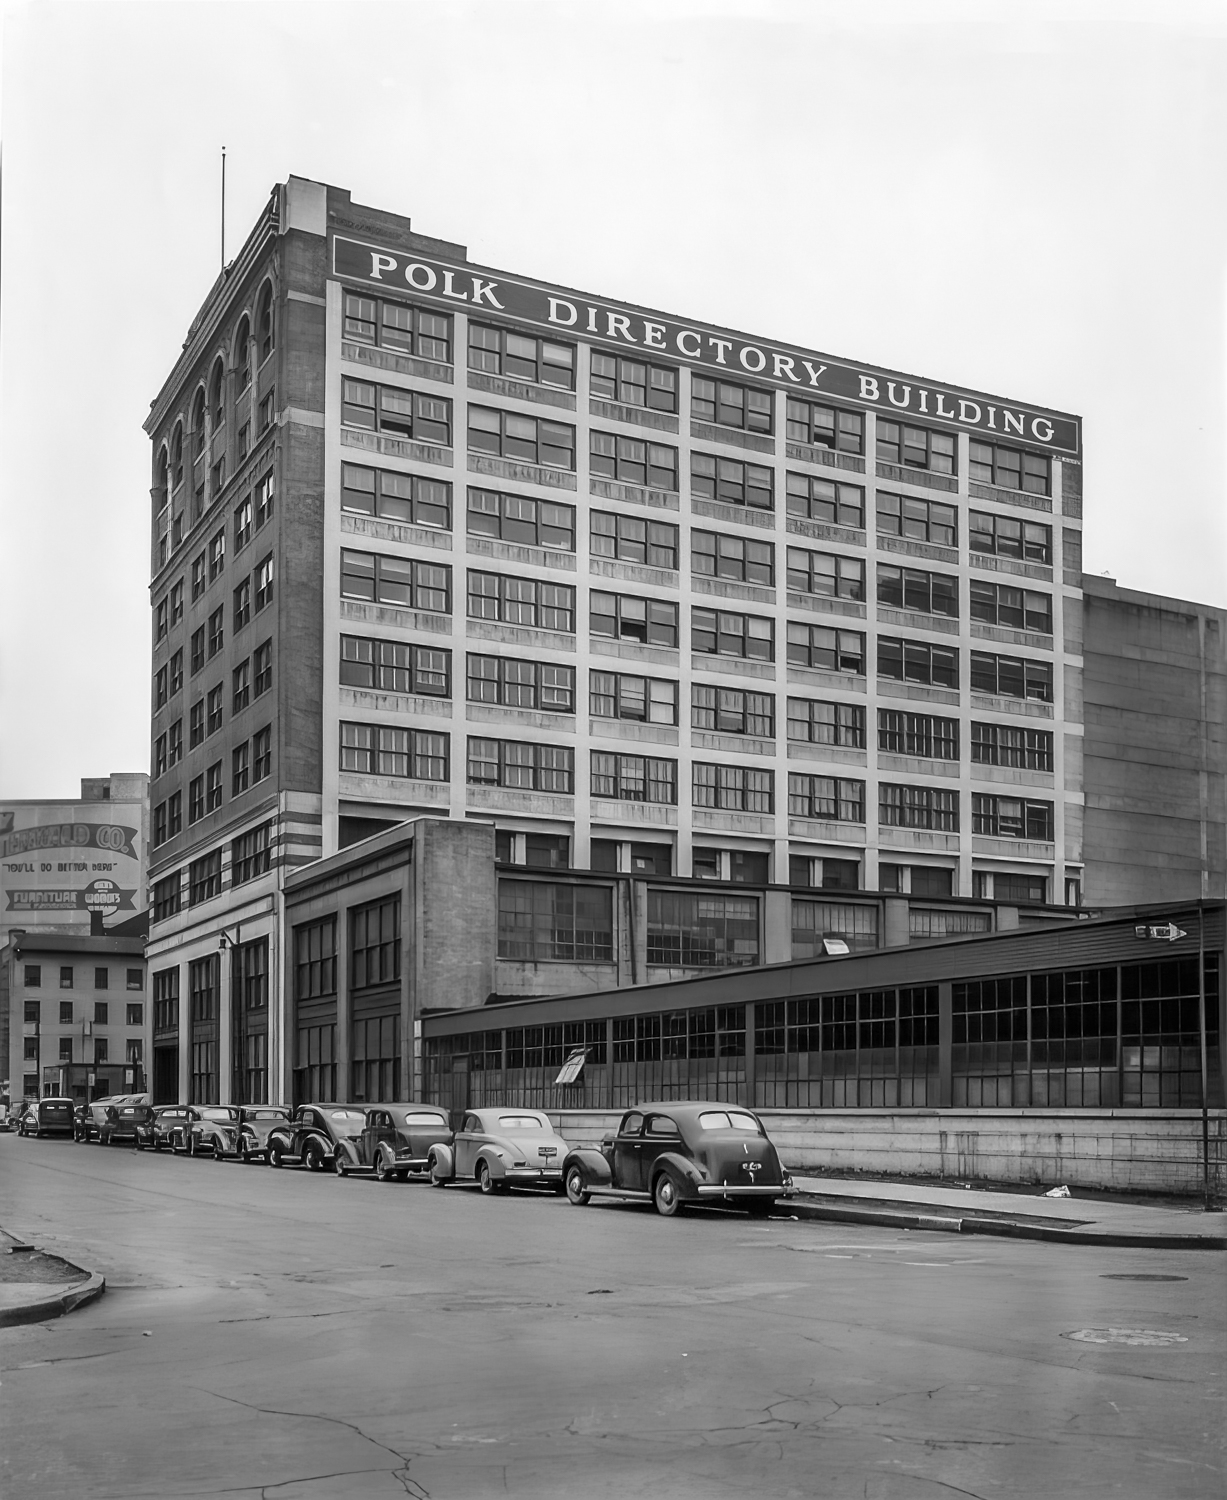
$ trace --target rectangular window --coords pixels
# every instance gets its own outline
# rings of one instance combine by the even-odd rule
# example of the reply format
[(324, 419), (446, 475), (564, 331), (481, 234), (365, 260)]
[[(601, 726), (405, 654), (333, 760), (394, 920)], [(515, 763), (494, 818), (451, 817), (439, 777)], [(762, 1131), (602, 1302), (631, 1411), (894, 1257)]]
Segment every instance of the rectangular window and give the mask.
[(451, 364), (452, 320), (450, 316), (399, 302), (368, 297), (348, 289), (344, 295), (342, 332), (345, 339), (386, 348), (400, 354)]
[(200, 699), (191, 706), (189, 717), (189, 749), (193, 748), (202, 743), (205, 737), (205, 709), (204, 700)]
[(448, 779), (448, 734), (342, 722), (340, 726), (341, 742), (341, 770), (419, 780), (444, 781)]
[(613, 913), (612, 892), (606, 887), (547, 883), (539, 881), (499, 879), (498, 957), (531, 962), (550, 961), (612, 963), (613, 959)]
[(341, 555), (341, 597), (446, 614), (451, 612), (451, 567), (402, 558), (343, 549)]
[(232, 750), (232, 796), (237, 797), (246, 791), (250, 784), (250, 745), (246, 741)]
[(974, 481), (1042, 496), (1050, 495), (1050, 459), (1045, 455), (1028, 453), (1001, 445), (982, 442), (973, 439), (970, 444), (969, 478)]
[(469, 534), (484, 535), (504, 541), (570, 552), (575, 551), (575, 510), (573, 506), (482, 489), (470, 488), (468, 492), (467, 530)]
[(232, 714), (236, 714), (247, 707), (250, 701), (250, 685), (251, 679), (250, 660), (246, 660), (232, 671)]
[(595, 717), (677, 725), (677, 682), (592, 670), (589, 676), (590, 693), (589, 712)]
[(206, 589), (206, 554), (202, 551), (193, 562), (191, 568), (192, 589), (191, 596), (194, 602)]
[(62, 989), (72, 989), (74, 983), (72, 966), (61, 966), (59, 972), (59, 987)]
[(177, 791), (170, 796), (167, 801), (167, 838), (175, 838), (182, 830), (182, 793)]
[[(647, 962), (653, 966), (711, 968), (754, 966), (759, 963), (759, 903), (756, 897), (735, 897), (712, 894), (648, 889)], [(742, 1049), (744, 1053), (744, 1016), (742, 1020)], [(729, 1007), (728, 1011), (743, 1011), (743, 1007)]]
[(787, 550), (787, 588), (793, 591), (824, 597), (835, 597), (862, 602), (865, 597), (865, 563), (860, 559), (790, 547)]
[[(1026, 903), (1046, 903), (1048, 879), (1042, 873), (1037, 875), (997, 872), (993, 875), (993, 900)], [(1063, 976), (1055, 975), (1051, 977), (1058, 980)]]
[(939, 545), (952, 548), (957, 546), (957, 511), (954, 505), (886, 493), (878, 491), (876, 503), (877, 531), (879, 535), (897, 536), (905, 540)]
[(342, 381), (342, 425), (376, 432), (395, 438), (445, 446), (451, 446), (452, 404), (450, 400), (396, 387), (388, 387), (344, 377)]
[(1000, 656), (973, 650), (970, 654), (970, 683), (971, 691), (1051, 703), (1053, 694), (1053, 671), (1051, 662)]
[(126, 981), (125, 988), (130, 991), (135, 990), (139, 991), (144, 989), (144, 974), (142, 969), (136, 968), (126, 969)]
[(193, 906), (219, 895), (221, 891), (221, 850), (219, 849), (189, 864), (189, 905)]
[(691, 383), (691, 419), (769, 435), (774, 431), (773, 415), (774, 397), (772, 392), (696, 376)]
[(182, 887), (181, 872), (177, 871), (157, 881), (153, 888), (153, 918), (156, 923), (162, 921), (180, 912), (182, 904)]
[(161, 1033), (177, 1030), (179, 1022), (179, 972), (178, 967), (154, 972), (153, 981), (154, 1032)]
[(170, 616), (170, 623), (172, 627), (182, 619), (184, 614), (184, 581), (181, 577), (171, 588), (169, 594)]
[(272, 682), (272, 643), (271, 639), (264, 642), (256, 648), (252, 658), (254, 679), (253, 684), (253, 696), (258, 697), (270, 689)]
[(471, 404), (468, 409), (468, 449), (518, 461), (575, 471), (575, 426), (541, 418), (535, 418)]
[(971, 552), (1002, 556), (1049, 566), (1052, 560), (1052, 531), (1050, 526), (972, 510), (969, 514), (969, 547)]
[(341, 472), (341, 505), (344, 512), (374, 516), (388, 520), (447, 529), (451, 527), (451, 486), (449, 482), (423, 476), (388, 472), (343, 462)]
[(679, 491), (678, 449), (644, 439), (594, 431), (590, 435), (589, 467), (591, 475), (615, 480), (632, 485), (670, 492)]
[(590, 514), (590, 551), (592, 556), (614, 558), (621, 561), (674, 570), (678, 565), (678, 529), (676, 525), (593, 510)]
[(105, 1001), (96, 1001), (94, 1005), (94, 1012), (93, 1019), (95, 1024), (105, 1025), (109, 1025), (109, 1003)]
[(876, 454), (877, 460), (936, 473), (954, 475), (957, 471), (956, 438), (950, 434), (879, 419), (877, 423)]
[(878, 714), (878, 747), (881, 752), (955, 761), (959, 758), (959, 722), (952, 718), (879, 709)]
[(575, 712), (575, 667), (469, 653), (467, 660), (467, 701), (490, 703), (510, 707), (570, 714)]
[(156, 738), (154, 750), (154, 779), (158, 778), (165, 774), (168, 764), (167, 756), (168, 738), (165, 733)]
[(959, 684), (959, 664), (957, 648), (906, 639), (879, 636), (877, 674), (881, 678), (957, 690)]
[(692, 806), (758, 813), (774, 812), (774, 773), (769, 770), (760, 770), (737, 766), (696, 763), (693, 767)]
[(524, 332), (470, 322), (468, 362), (470, 368), (496, 375), (571, 391), (575, 389), (575, 350), (573, 346)]
[(789, 773), (789, 816), (863, 824), (865, 820), (865, 785), (863, 781), (824, 776)]
[(213, 812), (222, 805), (222, 765), (220, 761), (208, 767), (205, 774), (205, 812)]
[(208, 655), (210, 659), (221, 651), (224, 643), (224, 610), (220, 606), (209, 616), (208, 625)]
[(274, 560), (271, 553), (258, 563), (253, 576), (254, 588), (253, 604), (255, 612), (259, 612), (272, 601), (274, 590)]
[(167, 598), (163, 598), (155, 607), (155, 642), (159, 642), (167, 637), (169, 630), (169, 603)]
[(168, 668), (164, 666), (157, 670), (155, 678), (155, 711), (164, 707), (168, 700), (169, 695), (168, 684)]
[(691, 686), (691, 725), (693, 729), (772, 739), (775, 733), (775, 699), (773, 694), (751, 692), (696, 683)]
[(855, 749), (865, 749), (865, 709), (860, 705), (788, 698), (787, 703), (787, 736), (789, 740), (819, 744), (835, 745)]
[(879, 604), (939, 615), (948, 618), (958, 618), (958, 580), (956, 576), (916, 569), (893, 566), (878, 562), (876, 567), (877, 599)]
[(344, 635), (340, 639), (340, 683), (357, 688), (450, 698), (451, 651)]
[(788, 440), (854, 454), (862, 454), (864, 450), (864, 417), (859, 413), (843, 411), (789, 397), (787, 404), (786, 435)]
[(505, 788), (569, 794), (573, 792), (573, 774), (574, 752), (570, 746), (556, 746), (470, 737), (468, 741), (467, 780), (469, 784), (491, 785)]
[(698, 452), (691, 452), (691, 493), (693, 497), (764, 510), (771, 510), (774, 506), (774, 471), (766, 466)]
[(253, 527), (253, 511), (251, 495), (246, 495), (235, 508), (233, 519), (234, 549), (236, 553), (250, 540)]
[(693, 608), (692, 613), (692, 652), (769, 661), (774, 661), (774, 623), (771, 619), (712, 610)]
[(635, 359), (618, 357), (593, 350), (591, 354), (590, 379), (590, 394), (594, 397), (618, 402), (624, 405), (671, 413), (678, 411), (678, 371), (674, 368)]
[(677, 764), (675, 760), (592, 751), (590, 764), (591, 795), (613, 800), (668, 805), (677, 805)]
[(981, 581), (973, 578), (970, 582), (970, 615), (973, 620), (1007, 628), (1035, 631), (1050, 635), (1052, 631), (1052, 600), (1049, 594), (1003, 584)]
[(788, 637), (787, 656), (789, 664), (854, 675), (865, 675), (865, 633), (823, 626), (789, 622), (787, 626)]
[(267, 822), (233, 840), (231, 850), (231, 883), (236, 887), (270, 871), (272, 823)]
[(223, 721), (223, 687), (220, 683), (208, 692), (206, 700), (207, 714), (207, 735), (211, 735), (219, 730)]
[(691, 565), (693, 574), (770, 587), (774, 585), (774, 547), (771, 543), (745, 539), (729, 534), (694, 530), (691, 534)]
[(143, 1017), (144, 1007), (142, 1002), (126, 1004), (126, 1025), (131, 1026), (143, 1026)]
[(271, 726), (265, 726), (254, 734), (252, 740), (252, 780), (254, 784), (268, 777), (271, 773)]
[(259, 480), (255, 490), (255, 525), (257, 530), (264, 526), (273, 516), (275, 500), (275, 479), (271, 470)]
[(204, 777), (203, 773), (190, 781), (189, 785), (188, 808), (188, 818), (189, 824), (193, 824), (204, 816), (205, 806)]
[(202, 625), (192, 632), (190, 639), (190, 655), (189, 662), (191, 675), (195, 676), (202, 668), (206, 659), (206, 627)]
[(225, 533), (224, 529), (217, 532), (210, 542), (208, 552), (209, 557), (208, 574), (210, 585), (223, 572), (225, 563)]
[(975, 764), (996, 765), (1045, 772), (1053, 772), (1053, 735), (1051, 731), (978, 722), (973, 722), (971, 728), (971, 761)]
[(535, 580), (470, 570), (467, 577), (469, 617), (549, 630), (571, 632), (574, 628), (574, 590), (573, 586), (542, 583)]
[(1051, 802), (1012, 797), (986, 795), (973, 793), (973, 833), (1000, 837), (1052, 842), (1054, 837), (1054, 810)]
[[(59, 1024), (64, 1025), (72, 1025), (74, 1017), (74, 1006), (72, 1001), (61, 1001), (59, 1005)], [(99, 972), (106, 973), (105, 969)]]
[(678, 604), (670, 602), (593, 590), (590, 594), (590, 633), (594, 635), (667, 647), (676, 647), (678, 642)]
[(883, 826), (954, 832), (959, 830), (959, 792), (922, 787), (881, 784), (879, 790), (879, 824)]
[(349, 910), (350, 949), (350, 988), (357, 990), (397, 982), (400, 976), (400, 897)]
[(335, 995), (337, 991), (337, 920), (334, 915), (322, 920), (294, 928), (295, 998), (300, 1001)]
[(788, 473), (786, 477), (787, 511), (789, 515), (833, 525), (863, 528), (865, 495), (864, 487), (802, 474)]
[(276, 410), (275, 403), (275, 390), (270, 390), (260, 401), (257, 408), (258, 435), (262, 435), (272, 428)]

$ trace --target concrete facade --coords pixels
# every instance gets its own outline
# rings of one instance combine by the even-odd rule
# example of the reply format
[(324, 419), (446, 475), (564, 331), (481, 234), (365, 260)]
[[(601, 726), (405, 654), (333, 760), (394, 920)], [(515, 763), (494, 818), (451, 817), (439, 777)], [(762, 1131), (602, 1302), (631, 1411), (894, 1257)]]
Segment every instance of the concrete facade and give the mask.
[(1085, 659), (1085, 811), (1086, 902), (1094, 905), (1223, 897), (1227, 875), (1227, 610), (1118, 587), (1114, 580), (1084, 577)]

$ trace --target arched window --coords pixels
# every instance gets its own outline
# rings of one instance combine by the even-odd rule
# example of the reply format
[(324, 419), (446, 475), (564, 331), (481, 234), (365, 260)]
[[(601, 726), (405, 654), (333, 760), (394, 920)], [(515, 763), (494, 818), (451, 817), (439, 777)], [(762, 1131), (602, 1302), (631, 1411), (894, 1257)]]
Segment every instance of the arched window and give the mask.
[(213, 368), (210, 387), (209, 407), (214, 431), (225, 422), (224, 386), (224, 367), (220, 355)]
[(192, 410), (192, 451), (194, 459), (203, 452), (205, 443), (205, 392), (203, 386), (197, 391)]
[(273, 296), (271, 284), (266, 284), (261, 292), (258, 309), (257, 321), (259, 352), (259, 359), (261, 364), (274, 349), (274, 331)]
[(234, 357), (237, 372), (236, 397), (246, 391), (251, 381), (250, 346), (250, 322), (245, 314), (239, 324), (235, 342)]
[(176, 490), (182, 483), (184, 476), (183, 447), (183, 426), (181, 422), (176, 425), (171, 446), (171, 465), (173, 476), (173, 486)]
[(169, 497), (169, 461), (167, 448), (164, 444), (160, 451), (155, 465), (153, 502), (155, 515), (160, 514), (166, 507)]

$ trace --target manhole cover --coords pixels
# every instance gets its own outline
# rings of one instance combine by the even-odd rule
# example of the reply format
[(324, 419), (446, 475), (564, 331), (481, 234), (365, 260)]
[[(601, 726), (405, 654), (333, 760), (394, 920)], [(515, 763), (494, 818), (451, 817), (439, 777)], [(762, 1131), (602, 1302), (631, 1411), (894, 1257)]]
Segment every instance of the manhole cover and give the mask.
[(1103, 1273), (1099, 1279), (1106, 1279), (1148, 1282), (1174, 1282), (1187, 1281), (1187, 1277), (1176, 1275), (1140, 1273)]
[(1186, 1337), (1174, 1332), (1145, 1329), (1115, 1328), (1090, 1328), (1065, 1333), (1060, 1336), (1071, 1340), (1096, 1344), (1117, 1344), (1146, 1347), (1165, 1347), (1189, 1341)]

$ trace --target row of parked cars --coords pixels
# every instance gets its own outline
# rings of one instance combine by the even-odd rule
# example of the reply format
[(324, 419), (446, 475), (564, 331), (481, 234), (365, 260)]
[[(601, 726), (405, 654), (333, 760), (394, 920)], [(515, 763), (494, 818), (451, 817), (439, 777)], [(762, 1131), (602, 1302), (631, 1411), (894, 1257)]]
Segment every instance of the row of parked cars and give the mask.
[(665, 1101), (630, 1108), (598, 1147), (572, 1146), (557, 1133), (545, 1112), (509, 1106), (464, 1111), (455, 1131), (444, 1108), (412, 1102), (375, 1104), (312, 1103), (291, 1110), (277, 1106), (154, 1106), (142, 1095), (117, 1096), (74, 1108), (70, 1100), (33, 1100), (17, 1123), (19, 1134), (70, 1134), (78, 1141), (208, 1157), (215, 1161), (263, 1162), (275, 1169), (298, 1167), (341, 1176), (369, 1174), (384, 1182), (422, 1176), (439, 1188), (456, 1181), (476, 1183), (484, 1195), (495, 1195), (517, 1187), (554, 1190), (579, 1207), (600, 1196), (651, 1202), (660, 1214), (671, 1217), (686, 1203), (709, 1203), (764, 1214), (795, 1190), (757, 1114), (740, 1106), (709, 1101)]

